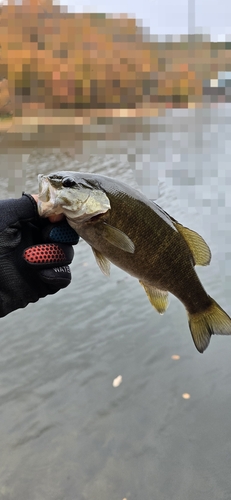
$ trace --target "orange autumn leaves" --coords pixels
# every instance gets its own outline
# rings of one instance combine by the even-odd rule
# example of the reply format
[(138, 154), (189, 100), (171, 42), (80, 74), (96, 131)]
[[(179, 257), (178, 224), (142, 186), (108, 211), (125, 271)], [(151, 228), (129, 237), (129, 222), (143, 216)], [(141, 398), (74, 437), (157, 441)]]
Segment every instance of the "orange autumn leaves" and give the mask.
[(201, 95), (201, 85), (197, 80), (194, 72), (181, 69), (178, 63), (170, 70), (160, 71), (158, 44), (152, 44), (144, 41), (141, 30), (137, 28), (136, 20), (125, 17), (107, 17), (103, 14), (73, 14), (61, 11), (60, 7), (52, 5), (51, 1), (39, 0), (31, 0), (19, 5), (10, 4), (2, 8), (0, 23), (0, 41), (1, 45), (0, 76), (8, 75), (10, 93), (14, 95), (15, 106), (19, 109), (24, 105), (37, 102), (43, 108), (73, 108), (134, 107), (145, 102), (170, 102), (174, 95), (179, 102), (187, 102), (190, 95)]

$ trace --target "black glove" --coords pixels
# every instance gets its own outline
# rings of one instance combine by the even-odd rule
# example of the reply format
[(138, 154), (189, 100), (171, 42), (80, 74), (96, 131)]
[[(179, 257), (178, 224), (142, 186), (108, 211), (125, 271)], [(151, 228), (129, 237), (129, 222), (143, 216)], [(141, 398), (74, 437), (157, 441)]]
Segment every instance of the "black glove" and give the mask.
[(31, 195), (23, 194), (22, 198), (4, 200), (0, 201), (0, 318), (17, 309), (25, 307), (28, 303), (37, 301), (47, 295), (56, 293), (59, 289), (64, 288), (71, 282), (71, 275), (69, 266), (74, 256), (72, 245), (78, 243), (79, 237), (71, 227), (66, 222), (51, 224), (49, 220), (39, 217), (36, 202)]

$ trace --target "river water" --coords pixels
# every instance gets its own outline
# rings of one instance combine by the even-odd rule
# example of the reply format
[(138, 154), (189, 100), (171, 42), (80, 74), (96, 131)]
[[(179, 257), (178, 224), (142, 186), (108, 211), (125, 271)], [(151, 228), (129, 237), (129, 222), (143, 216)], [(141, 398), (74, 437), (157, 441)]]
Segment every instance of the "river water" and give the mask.
[[(73, 281), (67, 289), (1, 319), (0, 354), (0, 436), (1, 442), (0, 465), (0, 500), (231, 500), (231, 337), (215, 337), (203, 356), (197, 352), (191, 338), (183, 305), (172, 296), (168, 310), (162, 317), (152, 308), (139, 282), (112, 265), (110, 279), (102, 275), (87, 244), (81, 241), (76, 248), (72, 269)], [(32, 150), (24, 170), (25, 188), (28, 192), (37, 192), (37, 174), (62, 169), (92, 171), (116, 177), (142, 190), (182, 223), (199, 232), (209, 244), (212, 252), (210, 267), (196, 268), (206, 290), (231, 315), (231, 186), (231, 106), (196, 110), (169, 111), (164, 117), (95, 124), (79, 146), (84, 156), (72, 158), (64, 152), (43, 151), (42, 146)], [(6, 158), (1, 154), (1, 197), (8, 197)]]

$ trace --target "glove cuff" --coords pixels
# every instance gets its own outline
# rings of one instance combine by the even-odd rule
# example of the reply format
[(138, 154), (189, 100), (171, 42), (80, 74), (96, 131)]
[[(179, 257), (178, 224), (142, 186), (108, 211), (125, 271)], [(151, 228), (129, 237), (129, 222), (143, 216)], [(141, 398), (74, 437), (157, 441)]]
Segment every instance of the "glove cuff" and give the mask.
[[(21, 199), (17, 200), (19, 201), (21, 200), (23, 211), (27, 212), (28, 215), (29, 210), (31, 210), (31, 217), (29, 218), (39, 218), (37, 206), (37, 204), (35, 200), (32, 195), (31, 195), (24, 192), (23, 191)], [(30, 204), (29, 206), (28, 199), (30, 203)], [(30, 208), (28, 207), (30, 206)], [(33, 213), (32, 211), (33, 209)]]

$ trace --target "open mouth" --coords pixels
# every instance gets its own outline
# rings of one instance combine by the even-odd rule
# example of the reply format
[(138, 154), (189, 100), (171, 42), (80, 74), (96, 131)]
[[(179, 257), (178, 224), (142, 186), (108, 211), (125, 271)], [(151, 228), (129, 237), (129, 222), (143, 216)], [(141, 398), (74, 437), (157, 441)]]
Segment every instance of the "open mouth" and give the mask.
[(49, 203), (53, 203), (53, 205), (57, 205), (58, 192), (57, 187), (53, 186), (50, 182), (49, 179), (43, 176), (39, 177), (39, 201), (46, 203), (51, 202)]
[(38, 211), (40, 216), (48, 216), (57, 213), (57, 190), (54, 188), (52, 186), (47, 178), (41, 175), (40, 177), (39, 175), (39, 188), (38, 207)]
[(39, 185), (39, 197), (40, 201), (47, 202), (50, 200), (50, 194), (49, 183), (44, 179)]
[(39, 183), (39, 200), (44, 202), (48, 202), (50, 199), (50, 184), (47, 178), (41, 174), (40, 173), (38, 177)]

